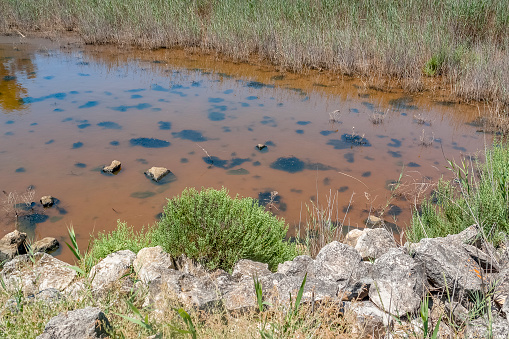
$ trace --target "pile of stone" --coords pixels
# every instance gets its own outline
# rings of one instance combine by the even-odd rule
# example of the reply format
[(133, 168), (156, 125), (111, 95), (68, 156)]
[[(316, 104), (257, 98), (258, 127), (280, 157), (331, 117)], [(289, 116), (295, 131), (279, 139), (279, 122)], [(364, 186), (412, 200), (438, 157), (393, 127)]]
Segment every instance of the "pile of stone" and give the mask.
[[(462, 233), (398, 246), (390, 233), (383, 228), (355, 230), (348, 234), (344, 243), (335, 241), (323, 247), (314, 259), (304, 255), (279, 265), (276, 272), (271, 272), (266, 264), (247, 260), (238, 261), (231, 274), (221, 270), (209, 271), (198, 263), (183, 256), (173, 258), (160, 247), (143, 248), (138, 254), (125, 250), (110, 254), (91, 269), (88, 277), (80, 277), (65, 263), (45, 253), (37, 253), (32, 259), (26, 254), (15, 257), (5, 264), (0, 274), (8, 289), (21, 288), (24, 294), (36, 297), (49, 289), (62, 297), (75, 296), (88, 288), (99, 298), (113, 290), (126, 292), (138, 289), (147, 291), (145, 305), (153, 309), (155, 318), (169, 307), (169, 295), (185, 306), (210, 312), (219, 306), (231, 312), (257, 309), (253, 277), (258, 278), (263, 287), (263, 297), (272, 305), (288, 303), (291, 294), (295, 296), (306, 275), (306, 281), (301, 302), (311, 304), (316, 308), (326, 303), (337, 303), (342, 312), (349, 312), (357, 318), (359, 337), (364, 333), (405, 332), (410, 328), (414, 331), (422, 331), (422, 321), (419, 314), (425, 297), (432, 296), (433, 302), (444, 310), (448, 318), (440, 323), (439, 336), (448, 337), (453, 333), (447, 324), (465, 326), (466, 338), (483, 338), (488, 336), (488, 315), (481, 315), (474, 319), (468, 314), (472, 296), (490, 294), (494, 302), (491, 309), (491, 330), (494, 338), (506, 338), (509, 331), (509, 258), (507, 251), (498, 251), (483, 239), (477, 226), (472, 226)], [(101, 337), (109, 323), (100, 309), (86, 308), (52, 318), (40, 338), (76, 338)], [(58, 335), (64, 329), (75, 331)], [(137, 281), (129, 274), (136, 271)], [(81, 337), (75, 333), (87, 333)]]

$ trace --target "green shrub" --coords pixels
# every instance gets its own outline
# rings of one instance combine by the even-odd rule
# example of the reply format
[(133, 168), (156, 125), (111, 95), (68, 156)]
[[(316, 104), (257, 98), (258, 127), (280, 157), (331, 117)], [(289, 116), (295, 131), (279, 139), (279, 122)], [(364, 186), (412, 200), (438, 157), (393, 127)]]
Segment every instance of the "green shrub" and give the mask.
[(117, 223), (117, 229), (112, 231), (109, 233), (103, 232), (99, 232), (97, 236), (93, 238), (90, 249), (86, 255), (87, 266), (93, 265), (110, 254), (122, 250), (130, 250), (136, 253), (143, 248), (153, 246), (151, 242), (151, 236), (150, 231), (146, 231), (143, 229), (137, 232), (131, 227), (127, 226), (127, 224), (118, 220)]
[(486, 161), (482, 163), (478, 161), (472, 164), (464, 161), (459, 165), (450, 161), (450, 169), (455, 173), (455, 178), (450, 181), (441, 179), (431, 197), (422, 202), (419, 210), (414, 213), (411, 226), (407, 232), (407, 236), (410, 241), (416, 242), (423, 238), (442, 237), (460, 232), (472, 224), (478, 224), (482, 226), (485, 234), (493, 243), (498, 244), (509, 233), (509, 144), (500, 142), (495, 142), (492, 149), (486, 150)]
[(235, 263), (241, 259), (248, 259), (268, 263), (271, 269), (276, 268), (278, 263), (293, 259), (298, 253), (294, 244), (285, 241), (287, 227), (284, 221), (278, 219), (259, 205), (255, 199), (249, 198), (231, 198), (226, 189), (218, 190), (210, 188), (199, 192), (192, 187), (183, 191), (181, 195), (169, 200), (160, 221), (153, 231), (153, 242), (159, 244), (169, 253), (174, 256), (178, 256), (182, 254), (201, 261), (210, 269), (220, 268), (230, 271)]

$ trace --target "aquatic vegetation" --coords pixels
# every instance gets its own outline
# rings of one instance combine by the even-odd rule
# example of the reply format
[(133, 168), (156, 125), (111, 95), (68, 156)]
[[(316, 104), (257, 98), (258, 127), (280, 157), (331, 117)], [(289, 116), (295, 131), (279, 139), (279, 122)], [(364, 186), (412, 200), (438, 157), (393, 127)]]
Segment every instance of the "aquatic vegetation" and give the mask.
[(18, 173), (22, 173), (26, 172), (26, 169), (24, 167), (20, 167), (16, 169), (15, 172)]
[(345, 153), (347, 154), (343, 154), (345, 155), (343, 156), (348, 163), (354, 163), (355, 159), (354, 161), (354, 153)]
[(100, 103), (97, 101), (88, 101), (88, 102), (78, 107), (78, 108), (82, 109), (85, 108), (89, 108), (97, 106)]
[(203, 157), (202, 159), (209, 165), (220, 168), (226, 169), (230, 169), (237, 166), (249, 161), (251, 160), (247, 158), (233, 158), (230, 160), (223, 160), (217, 157), (213, 156), (208, 156), (210, 157)]
[(133, 146), (139, 146), (147, 148), (161, 148), (170, 146), (170, 142), (164, 140), (152, 138), (146, 138), (140, 137), (142, 138), (136, 138), (130, 139), (130, 144)]
[(196, 142), (203, 142), (209, 140), (205, 137), (204, 137), (200, 131), (192, 130), (183, 130), (179, 132), (174, 132), (172, 133), (173, 137), (191, 141)]
[(104, 128), (102, 129), (113, 129), (118, 130), (122, 129), (122, 126), (117, 123), (109, 121), (105, 121), (97, 124), (97, 126), (102, 127)]
[(73, 165), (76, 167), (81, 168), (85, 168), (88, 166), (84, 163), (78, 162)]
[(225, 119), (225, 114), (220, 112), (210, 112), (208, 115), (209, 120), (214, 121), (221, 121)]
[(311, 121), (297, 121), (297, 124), (300, 125), (307, 125), (311, 123)]
[(249, 171), (243, 168), (238, 168), (240, 169), (228, 170), (227, 173), (229, 175), (246, 175), (250, 173)]
[(75, 142), (77, 143), (73, 143), (72, 149), (77, 149), (83, 147), (84, 144), (81, 142)]
[(275, 162), (271, 163), (270, 167), (278, 170), (285, 171), (289, 173), (294, 173), (298, 172), (303, 171), (305, 167), (305, 163), (299, 159), (295, 157), (279, 157)]
[(134, 198), (141, 199), (145, 199), (153, 196), (157, 194), (151, 191), (140, 191), (138, 192), (133, 192), (130, 196)]
[(397, 139), (391, 138), (391, 143), (388, 143), (387, 146), (397, 148), (401, 147), (402, 143), (401, 141)]

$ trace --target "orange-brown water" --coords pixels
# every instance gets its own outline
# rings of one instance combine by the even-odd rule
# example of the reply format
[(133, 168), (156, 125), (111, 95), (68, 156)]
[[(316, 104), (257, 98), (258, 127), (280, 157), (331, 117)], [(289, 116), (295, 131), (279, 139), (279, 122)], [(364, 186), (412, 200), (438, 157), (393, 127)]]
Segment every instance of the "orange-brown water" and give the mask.
[[(473, 107), (431, 100), (427, 95), (411, 96), (395, 91), (387, 93), (368, 89), (359, 81), (348, 80), (317, 72), (305, 75), (283, 74), (268, 66), (223, 62), (213, 57), (172, 50), (146, 51), (106, 47), (78, 46), (63, 48), (43, 42), (2, 37), (0, 42), (0, 191), (1, 201), (6, 202), (8, 192), (24, 193), (29, 186), (35, 190), (35, 202), (43, 195), (52, 195), (59, 200), (57, 207), (45, 209), (35, 205), (36, 215), (29, 216), (20, 209), (19, 226), (33, 238), (51, 236), (67, 241), (67, 227), (72, 224), (77, 232), (80, 246), (85, 248), (91, 232), (115, 229), (117, 218), (137, 228), (155, 223), (167, 199), (179, 194), (186, 187), (227, 187), (231, 194), (265, 199), (273, 191), (279, 192), (273, 212), (288, 221), (292, 230), (310, 218), (306, 207), (312, 203), (325, 204), (328, 194), (338, 198), (333, 203), (345, 225), (362, 227), (368, 215), (385, 207), (385, 218), (402, 228), (409, 224), (412, 202), (399, 197), (388, 201), (390, 194), (386, 183), (399, 179), (401, 172), (405, 190), (412, 191), (415, 183), (432, 181), (447, 173), (447, 160), (482, 150), (487, 139), (470, 124), (477, 116), (478, 110)], [(152, 166), (165, 166), (175, 174), (160, 184), (151, 183), (142, 173)], [(16, 217), (11, 207), (4, 203), (0, 215), (0, 236), (14, 230)], [(136, 138), (153, 138), (169, 142), (168, 147), (148, 148), (131, 143)], [(109, 177), (98, 170), (115, 159), (122, 161), (122, 171)], [(371, 120), (375, 111), (384, 112), (383, 124), (373, 124)], [(279, 158), (290, 159), (290, 167), (285, 170), (277, 168)], [(361, 145), (351, 144), (347, 140), (353, 133), (366, 142)], [(421, 144), (423, 133), (426, 139), (434, 138), (433, 145), (426, 147)], [(67, 260), (71, 259), (70, 252), (63, 248), (58, 255)], [(254, 147), (261, 142), (269, 145), (262, 153)], [(329, 112), (340, 110), (335, 122), (331, 122)]]

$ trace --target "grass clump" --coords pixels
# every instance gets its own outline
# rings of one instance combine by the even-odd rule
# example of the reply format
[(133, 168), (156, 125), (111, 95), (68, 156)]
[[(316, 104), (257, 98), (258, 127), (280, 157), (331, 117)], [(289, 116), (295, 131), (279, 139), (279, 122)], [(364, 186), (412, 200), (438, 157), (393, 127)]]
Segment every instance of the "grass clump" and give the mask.
[(449, 181), (441, 179), (430, 197), (422, 201), (420, 207), (413, 215), (412, 222), (407, 234), (410, 241), (416, 242), (423, 238), (444, 237), (450, 234), (456, 234), (473, 224), (477, 224), (483, 227), (484, 235), (495, 244), (500, 243), (509, 232), (509, 143), (500, 141), (496, 141), (491, 149), (485, 150), (485, 162), (483, 163), (477, 160), (463, 161), (459, 164), (449, 160), (450, 169), (456, 177)]
[(92, 239), (90, 249), (85, 255), (85, 259), (90, 267), (110, 254), (122, 250), (130, 250), (136, 253), (145, 247), (156, 246), (152, 244), (151, 231), (142, 229), (138, 232), (133, 229), (133, 227), (129, 227), (126, 222), (122, 222), (118, 219), (117, 224), (117, 229), (110, 232), (99, 232), (97, 236)]
[(218, 190), (210, 188), (199, 192), (193, 188), (188, 188), (183, 191), (181, 195), (169, 200), (161, 219), (153, 230), (153, 242), (161, 246), (174, 257), (184, 254), (188, 257), (202, 261), (210, 269), (220, 268), (230, 271), (238, 260), (247, 259), (267, 263), (271, 269), (277, 268), (277, 264), (292, 259), (299, 254), (295, 245), (284, 240), (287, 233), (287, 227), (284, 221), (278, 219), (259, 205), (255, 199), (249, 198), (231, 198), (226, 189)]

